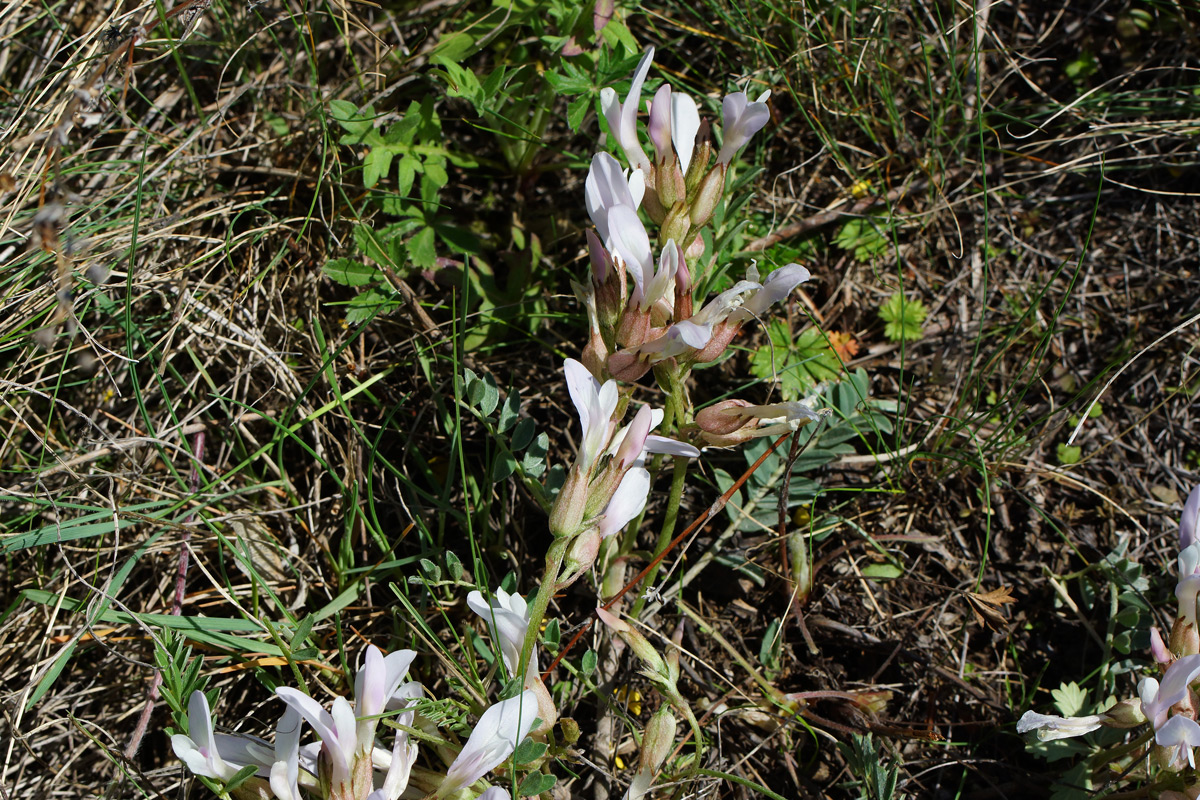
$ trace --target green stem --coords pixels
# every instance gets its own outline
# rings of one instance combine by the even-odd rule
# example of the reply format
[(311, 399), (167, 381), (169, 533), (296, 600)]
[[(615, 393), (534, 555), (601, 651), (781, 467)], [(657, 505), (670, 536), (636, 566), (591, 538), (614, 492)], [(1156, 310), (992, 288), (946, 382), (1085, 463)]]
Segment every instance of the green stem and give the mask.
[(694, 765), (698, 766), (703, 760), (703, 740), (699, 723), (689, 705), (684, 704), (681, 709), (684, 713), (691, 728), (695, 751), (695, 758)]
[(703, 768), (696, 771), (702, 776), (723, 779), (749, 788), (760, 794), (773, 800), (787, 800), (784, 797), (770, 790), (764, 786), (748, 779), (728, 773)]
[[(653, 556), (656, 558), (668, 547), (673, 537), (682, 496), (688, 466), (688, 462), (682, 458), (675, 458), (674, 463), (674, 469), (666, 513)], [(645, 595), (639, 595), (629, 615), (634, 619), (638, 618), (646, 603)], [(655, 565), (647, 575), (643, 586), (653, 586), (661, 567), (661, 563)]]
[(569, 536), (554, 539), (547, 553), (545, 570), (540, 588), (529, 610), (530, 616), (526, 635), (521, 651), (519, 675), (524, 676), (539, 635), (541, 624), (555, 590), (555, 586), (558, 580), (563, 560), (570, 542)]

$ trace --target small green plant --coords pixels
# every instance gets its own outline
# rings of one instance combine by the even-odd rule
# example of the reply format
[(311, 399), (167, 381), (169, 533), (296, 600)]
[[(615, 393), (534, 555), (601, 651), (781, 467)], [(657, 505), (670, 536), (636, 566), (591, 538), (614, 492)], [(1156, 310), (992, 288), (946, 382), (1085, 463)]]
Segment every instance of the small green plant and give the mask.
[(839, 742), (838, 747), (846, 761), (849, 769), (858, 779), (855, 784), (860, 788), (859, 797), (865, 800), (888, 800), (896, 796), (898, 777), (898, 764), (868, 732), (866, 735), (851, 734), (850, 742)]
[(781, 396), (786, 401), (796, 400), (822, 383), (837, 380), (841, 372), (841, 361), (831, 346), (828, 337), (818, 328), (810, 327), (794, 339), (788, 320), (775, 318), (766, 325), (768, 340), (751, 356), (750, 371), (756, 377), (765, 381), (773, 381), (778, 377)]
[(1056, 454), (1058, 462), (1064, 466), (1076, 464), (1081, 460), (1082, 454), (1082, 448), (1079, 446), (1074, 446), (1063, 443), (1059, 443), (1056, 448)]
[(850, 219), (841, 226), (834, 238), (834, 245), (853, 254), (854, 258), (859, 261), (868, 261), (873, 257), (886, 251), (889, 246), (889, 238), (880, 227), (878, 218), (870, 217), (856, 217)]
[(885, 337), (894, 342), (919, 340), (923, 334), (923, 325), (928, 313), (924, 303), (918, 299), (907, 299), (902, 292), (896, 292), (879, 308), (879, 315), (885, 322)]
[[(477, 252), (479, 248), (472, 235), (456, 224), (439, 202), (439, 194), (449, 180), (448, 164), (467, 170), (478, 166), (475, 160), (446, 147), (440, 119), (434, 109), (432, 96), (419, 102), (412, 101), (401, 119), (386, 128), (378, 127), (380, 116), (371, 105), (359, 109), (347, 101), (335, 100), (329, 105), (332, 119), (347, 132), (338, 140), (341, 145), (367, 147), (363, 157), (363, 184), (368, 190), (380, 187), (372, 198), (384, 213), (401, 220), (381, 228), (379, 238), (385, 244), (393, 238), (404, 238), (412, 266), (428, 270), (436, 266), (438, 240), (457, 254)], [(380, 184), (392, 171), (395, 164), (395, 186)]]

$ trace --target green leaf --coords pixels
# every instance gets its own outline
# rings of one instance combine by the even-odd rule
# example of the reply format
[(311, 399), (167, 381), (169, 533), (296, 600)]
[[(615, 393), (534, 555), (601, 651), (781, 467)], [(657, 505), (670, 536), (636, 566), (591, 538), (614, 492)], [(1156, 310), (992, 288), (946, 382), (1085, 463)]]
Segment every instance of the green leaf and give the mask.
[(443, 69), (439, 74), (445, 84), (447, 97), (458, 97), (468, 100), (478, 114), (482, 114), (486, 109), (486, 102), (487, 98), (484, 94), (483, 89), (473, 71), (462, 67), (447, 58), (433, 57), (432, 62)]
[(426, 183), (431, 182), (438, 189), (442, 188), (448, 183), (449, 179), (444, 163), (439, 159), (427, 158), (424, 163), (424, 180)]
[(398, 160), (397, 169), (397, 193), (401, 195), (409, 195), (412, 189), (416, 174), (422, 170), (422, 166), (420, 160), (413, 156), (409, 155), (405, 155)]
[(250, 764), (240, 769), (229, 781), (224, 788), (225, 793), (232, 795), (236, 789), (237, 789), (248, 780), (257, 773), (258, 766), (254, 764)]
[(581, 660), (581, 670), (585, 676), (589, 676), (595, 672), (598, 661), (595, 651), (589, 649), (584, 655)]
[(507, 75), (506, 69), (502, 64), (493, 70), (484, 81), (482, 87), (483, 96), (487, 98), (492, 98), (498, 95), (505, 82)]
[[(115, 521), (112, 510), (93, 511), (73, 520), (53, 522), (30, 532), (8, 536), (0, 541), (0, 553), (9, 553), (19, 550), (57, 542), (66, 542), (110, 534), (144, 522), (143, 517), (148, 516), (154, 519), (167, 519), (170, 501), (162, 500), (123, 506), (121, 510), (130, 514), (120, 514)], [(78, 506), (64, 506), (64, 509), (83, 510)], [(0, 499), (13, 500), (12, 496), (0, 495)]]
[(591, 98), (588, 96), (581, 96), (570, 102), (568, 106), (567, 119), (570, 129), (575, 132), (579, 132), (585, 116), (591, 104)]
[(461, 581), (464, 571), (461, 561), (453, 551), (446, 551), (445, 556), (447, 571), (451, 579), (456, 582)]
[(485, 417), (490, 416), (499, 404), (499, 391), (494, 380), (490, 374), (485, 373), (484, 375), (475, 379), (468, 387), (468, 395), (472, 399), (472, 403), (481, 413)]
[(360, 224), (353, 228), (353, 238), (360, 253), (366, 258), (378, 264), (391, 264), (385, 245), (380, 236), (374, 229), (366, 225)]
[(855, 259), (862, 261), (870, 260), (874, 256), (885, 251), (889, 245), (889, 240), (879, 226), (877, 217), (857, 217), (849, 220), (841, 226), (834, 238), (834, 244), (843, 249), (853, 252)]
[(541, 742), (536, 742), (531, 739), (525, 738), (516, 749), (514, 756), (515, 763), (519, 765), (527, 764), (541, 758), (548, 751), (548, 745)]
[(435, 563), (427, 558), (420, 558), (419, 563), (423, 572), (430, 581), (438, 581), (441, 577), (441, 568)]
[(512, 475), (516, 468), (517, 462), (515, 458), (511, 454), (501, 453), (497, 455), (492, 467), (492, 472), (491, 479), (493, 483), (499, 483), (505, 480)]
[(885, 334), (892, 342), (919, 340), (923, 334), (922, 326), (928, 314), (927, 309), (921, 301), (916, 299), (909, 300), (905, 298), (902, 292), (896, 292), (879, 309), (879, 315), (886, 323)]
[(341, 258), (329, 261), (322, 267), (322, 272), (333, 281), (342, 285), (354, 287), (366, 285), (382, 278), (382, 273), (378, 268), (350, 259)]
[(869, 564), (862, 568), (861, 572), (865, 577), (879, 580), (892, 580), (898, 578), (903, 574), (903, 570), (900, 566), (886, 562)]
[(364, 186), (369, 189), (375, 186), (384, 175), (388, 174), (393, 156), (393, 151), (384, 145), (369, 150), (364, 160), (363, 173)]
[(343, 100), (332, 100), (330, 104), (330, 112), (333, 119), (347, 132), (356, 136), (360, 136), (372, 130), (374, 113), (373, 109), (369, 105), (361, 114), (354, 104)]
[(788, 320), (777, 318), (767, 323), (768, 344), (764, 344), (751, 358), (751, 373), (760, 379), (769, 381), (778, 376), (782, 399), (788, 401), (799, 399), (819, 383), (838, 379), (841, 374), (841, 362), (831, 348), (824, 334), (818, 328), (808, 328), (797, 337), (793, 337)]
[(526, 452), (522, 460), (522, 466), (527, 475), (536, 477), (542, 474), (546, 468), (544, 460), (548, 450), (549, 441), (548, 434), (542, 432), (535, 439)]
[(1081, 446), (1074, 446), (1063, 443), (1059, 443), (1056, 447), (1056, 453), (1059, 463), (1063, 465), (1072, 465), (1080, 462), (1082, 455), (1082, 450)]
[(441, 37), (433, 51), (435, 56), (444, 62), (458, 62), (474, 49), (475, 39), (463, 31), (452, 31)]
[[(275, 656), (283, 656), (282, 651), (273, 644), (232, 635), (227, 632), (246, 632), (263, 633), (263, 626), (257, 621), (233, 618), (207, 617), (147, 613), (133, 614), (122, 611), (106, 610), (92, 618), (94, 623), (136, 625), (138, 621), (150, 627), (163, 627), (181, 631), (190, 639), (237, 652), (262, 653)], [(69, 612), (87, 611), (87, 602), (72, 598), (62, 598), (56, 593), (33, 589), (22, 591), (23, 596), (33, 602), (45, 605), (61, 604), (63, 610)]]
[(383, 313), (398, 306), (399, 302), (393, 297), (382, 293), (374, 289), (370, 289), (351, 300), (345, 307), (346, 311), (345, 317), (347, 325), (356, 325), (366, 321), (378, 314)]
[(436, 266), (437, 259), (435, 243), (436, 236), (433, 227), (425, 227), (408, 242), (408, 250), (414, 265), (422, 269), (431, 269)]
[(556, 782), (555, 776), (547, 774), (534, 772), (527, 775), (522, 781), (517, 792), (519, 797), (526, 797), (535, 796), (551, 790), (554, 786)]
[(546, 647), (552, 650), (556, 650), (561, 642), (561, 631), (560, 624), (557, 618), (551, 618), (546, 624), (543, 634), (543, 642)]
[(510, 443), (511, 448), (515, 451), (523, 450), (533, 439), (536, 429), (536, 422), (531, 418), (524, 418), (518, 422), (511, 436)]
[(314, 614), (309, 613), (299, 623), (289, 643), (293, 650), (298, 649), (302, 646), (309, 636), (316, 619)]
[(521, 403), (519, 391), (513, 390), (506, 399), (501, 409), (497, 425), (497, 429), (501, 432), (506, 432), (514, 426), (519, 421), (520, 401)]
[(1087, 701), (1087, 692), (1073, 682), (1062, 684), (1059, 688), (1051, 691), (1054, 703), (1060, 714), (1065, 717), (1079, 716), (1084, 714)]

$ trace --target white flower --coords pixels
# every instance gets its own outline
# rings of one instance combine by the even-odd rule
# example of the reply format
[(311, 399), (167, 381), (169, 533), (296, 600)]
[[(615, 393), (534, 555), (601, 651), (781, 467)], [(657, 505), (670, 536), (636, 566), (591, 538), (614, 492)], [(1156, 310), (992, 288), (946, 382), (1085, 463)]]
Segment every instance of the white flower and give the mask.
[(1158, 745), (1172, 751), (1172, 764), (1181, 767), (1185, 759), (1191, 768), (1195, 767), (1194, 753), (1192, 748), (1200, 744), (1200, 725), (1195, 720), (1183, 715), (1174, 715), (1163, 726), (1156, 731), (1155, 740)]
[[(811, 276), (809, 270), (802, 266), (794, 263), (790, 263), (769, 274), (759, 288), (748, 295), (741, 307), (734, 310), (729, 314), (729, 319), (732, 323), (741, 324), (753, 317), (760, 318), (771, 306), (787, 297), (800, 284), (809, 280)], [(758, 282), (757, 268), (753, 264), (747, 274), (747, 281)]]
[(1180, 544), (1181, 550), (1185, 550), (1196, 541), (1197, 524), (1200, 519), (1200, 484), (1190, 492), (1184, 507), (1180, 522)]
[[(373, 645), (368, 647), (364, 655), (364, 665), (355, 676), (355, 703), (354, 707), (343, 697), (335, 698), (328, 712), (316, 700), (291, 687), (278, 687), (275, 692), (287, 705), (305, 719), (321, 739), (318, 763), (319, 768), (328, 771), (328, 781), (334, 796), (353, 797), (355, 778), (365, 771), (369, 775), (375, 746), (374, 736), (379, 716), (386, 712), (396, 697), (403, 699), (410, 690), (400, 686), (416, 653), (410, 650), (400, 650), (386, 657)], [(407, 770), (403, 778), (407, 784)]]
[(612, 88), (607, 87), (601, 90), (601, 106), (613, 134), (625, 154), (630, 166), (634, 168), (641, 168), (644, 172), (649, 173), (651, 164), (640, 144), (637, 134), (636, 116), (640, 101), (641, 90), (653, 58), (654, 48), (649, 47), (636, 68), (624, 105), (618, 101), (616, 93)]
[(695, 101), (688, 95), (676, 92), (671, 95), (672, 112), (671, 125), (672, 141), (679, 159), (681, 171), (686, 175), (693, 154), (697, 134), (701, 124), (699, 113)]
[(275, 745), (275, 760), (270, 769), (269, 778), (270, 788), (278, 800), (301, 800), (298, 786), (300, 765), (300, 739), (303, 723), (301, 715), (294, 708), (288, 707), (277, 725)]
[(357, 754), (356, 722), (354, 712), (349, 702), (343, 697), (335, 698), (330, 711), (326, 712), (317, 701), (292, 687), (277, 687), (276, 694), (290, 707), (299, 713), (317, 734), (321, 741), (319, 762), (322, 769), (328, 770), (328, 779), (334, 795), (351, 796), (352, 777)]
[(646, 229), (635, 211), (628, 206), (620, 205), (611, 209), (608, 219), (613, 251), (620, 257), (634, 281), (634, 288), (630, 296), (630, 305), (642, 309), (649, 309), (660, 300), (672, 301), (676, 276), (683, 255), (674, 241), (669, 239), (663, 250), (656, 268), (650, 241)]
[(188, 712), (188, 734), (176, 734), (172, 736), (172, 747), (176, 755), (194, 775), (225, 781), (231, 780), (243, 767), (253, 764), (258, 766), (260, 776), (268, 776), (275, 760), (270, 745), (262, 740), (249, 737), (214, 733), (210, 708), (204, 692), (194, 691), (189, 699)]
[(1169, 666), (1161, 684), (1154, 678), (1144, 678), (1138, 685), (1138, 693), (1142, 703), (1143, 712), (1157, 732), (1166, 724), (1169, 711), (1172, 706), (1188, 698), (1190, 685), (1200, 676), (1200, 655), (1191, 655), (1177, 660)]
[(366, 752), (373, 746), (378, 717), (384, 712), (388, 703), (396, 693), (416, 656), (415, 651), (406, 649), (394, 652), (385, 657), (377, 647), (369, 644), (364, 655), (364, 663), (355, 676), (355, 715), (358, 721), (356, 735), (359, 752)]
[[(418, 754), (416, 743), (412, 742), (407, 732), (397, 729), (395, 735), (394, 744), (390, 761), (385, 768), (385, 775), (382, 786), (370, 794), (367, 800), (398, 800), (407, 787), (413, 765)], [(412, 728), (415, 716), (414, 701), (423, 695), (422, 685), (416, 682), (410, 682), (399, 687), (388, 704), (389, 710), (404, 708), (408, 709), (396, 717), (396, 724)]]
[(582, 435), (577, 462), (584, 473), (588, 473), (596, 460), (608, 445), (616, 426), (613, 416), (619, 399), (618, 387), (615, 381), (606, 381), (602, 386), (582, 363), (569, 358), (564, 361), (564, 370), (570, 395), (579, 417), (582, 429)]
[(633, 467), (627, 472), (604, 510), (598, 526), (599, 533), (602, 539), (611, 536), (621, 530), (643, 510), (646, 504), (651, 484), (651, 477), (649, 471), (642, 467)]
[(511, 800), (511, 796), (508, 791), (501, 787), (490, 787), (478, 796), (477, 800)]
[(1103, 715), (1064, 718), (1060, 716), (1039, 714), (1033, 711), (1027, 711), (1017, 723), (1017, 733), (1025, 733), (1036, 729), (1039, 741), (1049, 741), (1083, 735), (1100, 728), (1104, 719)]
[(655, 148), (660, 164), (669, 161), (668, 146), (672, 147), (678, 160), (681, 174), (686, 174), (694, 149), (696, 137), (701, 123), (698, 109), (693, 99), (685, 94), (672, 91), (669, 85), (664, 83), (656, 93), (653, 101), (649, 103), (648, 133)]
[[(582, 436), (577, 463), (584, 475), (588, 473), (601, 454), (607, 452), (614, 454), (624, 445), (633, 425), (626, 426), (618, 430), (612, 417), (618, 404), (619, 394), (616, 381), (610, 380), (601, 385), (583, 364), (569, 357), (563, 362), (569, 392), (578, 414), (582, 429)], [(661, 453), (695, 458), (700, 454), (696, 448), (666, 437), (642, 434), (643, 438), (635, 434), (626, 450), (633, 448), (637, 454), (627, 463), (632, 463), (650, 453)], [(662, 421), (664, 413), (660, 408), (649, 411), (650, 422), (646, 430), (651, 432)]]
[(472, 784), (507, 759), (531, 729), (537, 715), (538, 706), (535, 692), (526, 689), (520, 695), (493, 705), (484, 712), (465, 745), (450, 767), (435, 796), (439, 798), (444, 797)]
[[(500, 654), (510, 676), (515, 676), (529, 623), (529, 612), (526, 600), (518, 594), (510, 594), (503, 589), (497, 589), (490, 604), (483, 597), (479, 591), (471, 591), (467, 597), (468, 606), (487, 622), (494, 642), (499, 648)], [(531, 656), (527, 672), (538, 673), (536, 651)]]
[(744, 92), (736, 92), (726, 96), (723, 101), (723, 143), (717, 159), (717, 163), (727, 165), (731, 162), (734, 156), (749, 140), (753, 135), (764, 126), (770, 117), (770, 112), (766, 104), (770, 94), (769, 90), (761, 94), (756, 101), (750, 102)]
[(605, 247), (611, 250), (609, 216), (612, 209), (618, 206), (624, 206), (635, 211), (640, 206), (645, 190), (645, 178), (641, 168), (625, 172), (616, 160), (607, 153), (594, 154), (585, 183), (585, 202), (588, 214), (596, 228)]

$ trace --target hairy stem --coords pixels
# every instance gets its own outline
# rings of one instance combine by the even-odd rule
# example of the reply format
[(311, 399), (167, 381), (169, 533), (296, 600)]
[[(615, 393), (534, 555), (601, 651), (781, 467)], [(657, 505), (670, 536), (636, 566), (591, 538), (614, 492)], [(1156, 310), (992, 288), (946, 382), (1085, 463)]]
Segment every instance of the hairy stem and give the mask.
[(537, 594), (529, 610), (530, 616), (527, 630), (521, 653), (518, 675), (524, 675), (541, 629), (541, 624), (555, 590), (564, 557), (570, 542), (569, 536), (554, 539), (547, 553), (545, 571)]
[[(654, 553), (656, 560), (670, 545), (676, 524), (689, 462), (682, 458), (675, 458), (674, 468), (666, 513)], [(630, 613), (631, 618), (637, 619), (646, 604), (646, 598), (644, 594), (638, 597)], [(661, 566), (660, 559), (646, 576), (644, 585), (648, 587), (653, 586)]]

